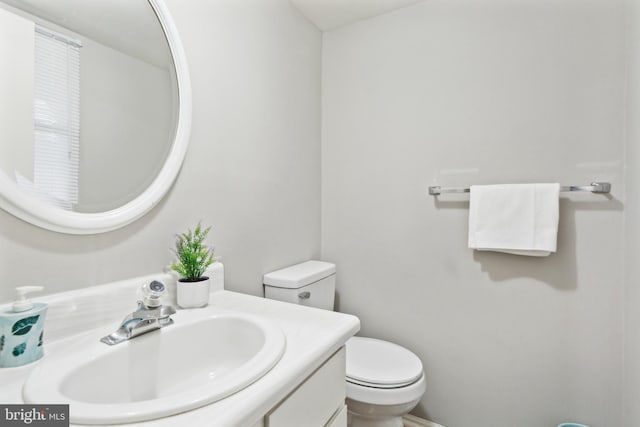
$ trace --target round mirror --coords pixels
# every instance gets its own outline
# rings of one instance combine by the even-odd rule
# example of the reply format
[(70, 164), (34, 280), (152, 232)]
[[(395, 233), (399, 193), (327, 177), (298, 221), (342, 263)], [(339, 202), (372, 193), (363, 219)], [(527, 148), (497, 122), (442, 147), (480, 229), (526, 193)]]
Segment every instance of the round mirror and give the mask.
[(7, 211), (37, 226), (60, 232), (83, 234), (106, 232), (123, 226), (139, 218), (155, 206), (166, 193), (177, 176), (187, 148), (191, 116), (191, 97), (185, 58), (177, 33), (164, 4), (159, 0), (0, 0), (0, 56), (4, 65), (0, 68), (0, 206)]

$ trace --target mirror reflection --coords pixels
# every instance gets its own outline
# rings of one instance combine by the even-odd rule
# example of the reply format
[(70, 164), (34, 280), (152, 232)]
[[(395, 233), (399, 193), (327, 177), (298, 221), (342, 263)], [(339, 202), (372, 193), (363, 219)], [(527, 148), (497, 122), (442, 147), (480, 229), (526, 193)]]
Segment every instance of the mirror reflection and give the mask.
[(146, 0), (0, 0), (0, 55), (3, 65), (0, 70), (0, 173), (6, 174), (22, 192), (62, 209), (88, 213), (108, 211), (123, 205), (140, 195), (154, 179), (162, 167), (173, 143), (177, 118), (178, 95), (175, 72), (168, 44), (153, 10)]

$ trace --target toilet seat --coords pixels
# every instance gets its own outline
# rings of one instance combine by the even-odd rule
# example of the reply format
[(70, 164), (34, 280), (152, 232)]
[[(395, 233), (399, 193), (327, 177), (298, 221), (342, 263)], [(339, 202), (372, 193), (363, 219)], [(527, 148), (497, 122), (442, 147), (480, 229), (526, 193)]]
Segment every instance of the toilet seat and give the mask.
[(420, 378), (415, 382), (407, 386), (395, 388), (382, 388), (370, 387), (354, 384), (348, 381), (346, 383), (346, 388), (347, 406), (351, 400), (373, 405), (409, 405), (412, 409), (426, 391), (426, 381), (423, 373)]
[(348, 383), (364, 387), (384, 389), (395, 389), (408, 386), (418, 381), (423, 376), (423, 368), (420, 359), (410, 351), (396, 344), (377, 339), (360, 337), (351, 337), (346, 344), (346, 379)]

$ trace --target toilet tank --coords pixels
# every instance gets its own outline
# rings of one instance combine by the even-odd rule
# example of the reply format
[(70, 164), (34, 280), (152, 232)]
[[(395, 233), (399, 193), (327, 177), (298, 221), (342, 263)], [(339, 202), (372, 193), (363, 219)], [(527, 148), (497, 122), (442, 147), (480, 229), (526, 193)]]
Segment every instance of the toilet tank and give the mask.
[(335, 264), (319, 261), (311, 260), (269, 273), (263, 276), (264, 291), (267, 298), (329, 310), (333, 310), (334, 306), (335, 284), (335, 276), (336, 268)]

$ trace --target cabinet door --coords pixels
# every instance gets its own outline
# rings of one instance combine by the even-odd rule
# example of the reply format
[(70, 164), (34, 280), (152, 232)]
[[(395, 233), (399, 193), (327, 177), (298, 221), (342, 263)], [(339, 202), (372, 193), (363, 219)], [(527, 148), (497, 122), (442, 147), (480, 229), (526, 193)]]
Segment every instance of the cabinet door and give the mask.
[(347, 427), (347, 407), (348, 406), (344, 405), (343, 406), (334, 416), (329, 422), (326, 427)]
[(271, 412), (265, 417), (266, 427), (322, 427), (327, 425), (338, 411), (344, 406), (346, 393), (345, 374), (346, 361), (344, 346), (332, 356)]

